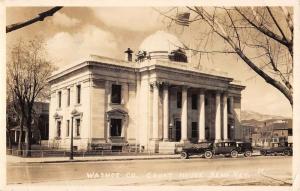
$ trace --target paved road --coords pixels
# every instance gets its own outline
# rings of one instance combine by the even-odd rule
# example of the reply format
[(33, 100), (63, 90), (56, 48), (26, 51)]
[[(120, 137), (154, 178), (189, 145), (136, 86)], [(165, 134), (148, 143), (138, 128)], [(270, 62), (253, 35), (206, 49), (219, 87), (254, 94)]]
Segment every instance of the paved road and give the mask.
[(129, 185), (198, 185), (272, 185), (290, 185), (292, 182), (292, 157), (274, 156), (268, 157), (234, 158), (217, 158), (209, 160), (200, 158), (193, 158), (188, 160), (178, 159), (148, 160), (122, 161), (81, 162), (71, 163), (7, 163), (7, 184), (30, 184), (71, 185)]

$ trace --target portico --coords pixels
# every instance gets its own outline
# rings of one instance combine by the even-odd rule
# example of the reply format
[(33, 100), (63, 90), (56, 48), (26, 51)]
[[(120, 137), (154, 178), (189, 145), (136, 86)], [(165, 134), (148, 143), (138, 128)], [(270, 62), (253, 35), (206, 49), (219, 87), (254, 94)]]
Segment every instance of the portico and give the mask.
[[(227, 109), (233, 111), (233, 104), (230, 104), (230, 108), (228, 108), (227, 103), (229, 99), (233, 102), (233, 96), (228, 97), (227, 91), (213, 90), (205, 89), (201, 87), (191, 87), (184, 85), (179, 85), (173, 84), (167, 81), (160, 82), (156, 81), (150, 84), (153, 94), (153, 113), (152, 140), (168, 142), (175, 142), (186, 143), (191, 141), (190, 136), (188, 136), (188, 132), (191, 131), (191, 125), (188, 124), (194, 119), (189, 118), (188, 116), (191, 110), (189, 102), (191, 102), (191, 96), (187, 95), (192, 93), (197, 95), (197, 103), (198, 105), (196, 110), (197, 114), (197, 142), (203, 142), (214, 139), (216, 141), (228, 140), (228, 114)], [(180, 142), (173, 139), (172, 132), (168, 131), (174, 122), (169, 117), (174, 112), (170, 112), (171, 104), (175, 104), (170, 99), (169, 94), (171, 94), (170, 89), (175, 88), (181, 95), (181, 100), (176, 100), (176, 102), (181, 101), (181, 108), (176, 108), (179, 109), (180, 117), (174, 120), (180, 121)], [(205, 108), (208, 107), (215, 107), (214, 119), (208, 119), (214, 121), (215, 134), (214, 136), (206, 137), (206, 132), (205, 123), (206, 125)], [(209, 103), (205, 104), (206, 92), (210, 92), (214, 96), (215, 104)], [(159, 113), (159, 100), (162, 100), (162, 111), (164, 112)], [(163, 119), (162, 120), (162, 128), (159, 128), (159, 118)], [(163, 138), (159, 139), (159, 134), (161, 134)], [(191, 88), (194, 91), (190, 92)], [(162, 129), (161, 133), (158, 131)], [(175, 132), (176, 135), (176, 129)]]

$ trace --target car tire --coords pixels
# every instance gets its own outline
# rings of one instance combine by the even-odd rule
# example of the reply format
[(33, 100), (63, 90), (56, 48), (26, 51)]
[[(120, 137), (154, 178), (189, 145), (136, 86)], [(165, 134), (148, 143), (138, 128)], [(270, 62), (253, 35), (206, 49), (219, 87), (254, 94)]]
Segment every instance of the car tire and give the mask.
[(246, 151), (244, 154), (245, 157), (251, 157), (252, 156), (252, 152), (250, 151)]
[(232, 150), (230, 154), (231, 157), (233, 158), (237, 158), (238, 156), (238, 152), (236, 150)]
[(205, 151), (204, 156), (206, 159), (210, 159), (214, 156), (213, 155), (212, 151)]
[(183, 159), (188, 159), (189, 157), (187, 152), (181, 152), (180, 156), (182, 160)]
[(292, 153), (288, 150), (286, 150), (283, 152), (284, 156), (290, 156), (291, 154)]
[(265, 151), (260, 151), (261, 155), (263, 156), (267, 156), (267, 152)]

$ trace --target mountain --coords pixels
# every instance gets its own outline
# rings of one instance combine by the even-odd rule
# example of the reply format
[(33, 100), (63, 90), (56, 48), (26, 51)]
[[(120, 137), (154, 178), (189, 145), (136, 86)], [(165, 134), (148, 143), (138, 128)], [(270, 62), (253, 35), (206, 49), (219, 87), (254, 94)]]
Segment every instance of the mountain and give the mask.
[(286, 117), (272, 115), (262, 114), (257, 112), (244, 110), (245, 111), (241, 111), (241, 119), (242, 121), (246, 121), (253, 120), (262, 122), (270, 120), (278, 120), (289, 119)]

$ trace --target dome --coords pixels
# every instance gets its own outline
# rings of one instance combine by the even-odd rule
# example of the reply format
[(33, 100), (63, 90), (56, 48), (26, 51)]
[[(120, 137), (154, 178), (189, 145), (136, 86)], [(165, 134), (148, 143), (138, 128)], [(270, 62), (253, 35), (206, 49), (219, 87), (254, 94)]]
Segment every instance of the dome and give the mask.
[(158, 31), (144, 39), (139, 48), (138, 60), (142, 61), (146, 59), (168, 59), (174, 61), (183, 62), (187, 62), (187, 58), (184, 50), (184, 46), (176, 36), (166, 32), (162, 31)]
[(179, 48), (184, 48), (183, 44), (182, 44), (176, 36), (166, 32), (162, 31), (158, 31), (144, 39), (139, 48), (140, 51), (152, 52), (155, 51), (166, 51), (171, 52), (172, 50), (176, 50)]

